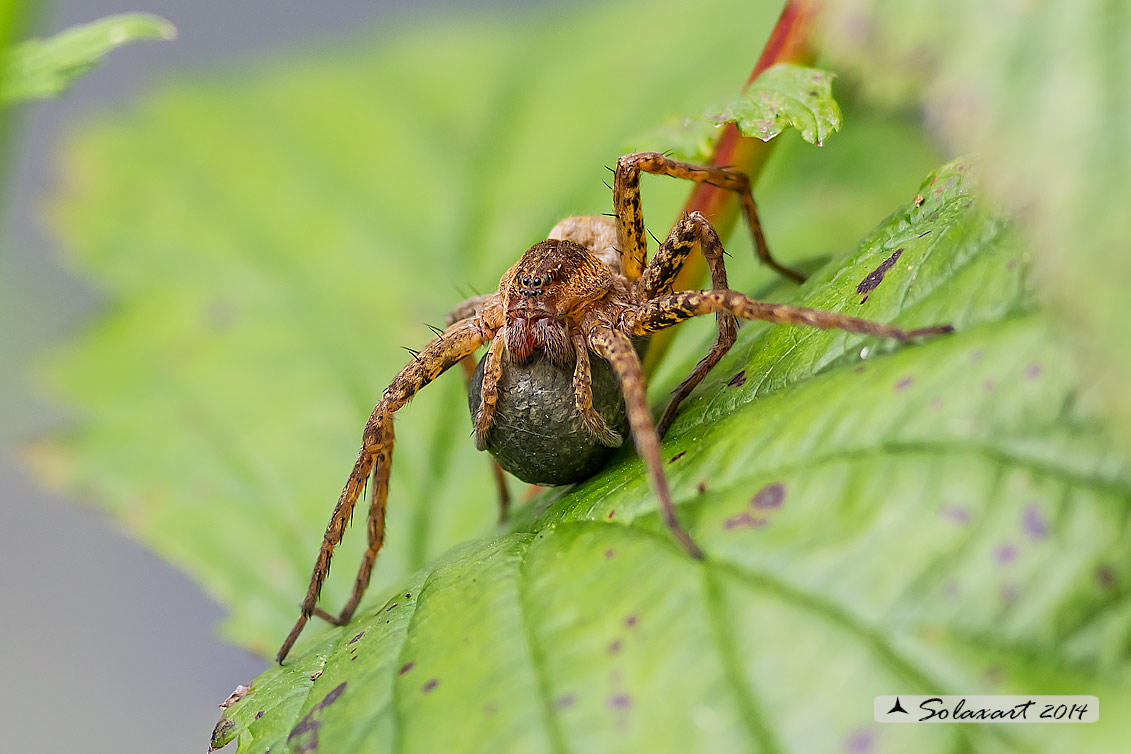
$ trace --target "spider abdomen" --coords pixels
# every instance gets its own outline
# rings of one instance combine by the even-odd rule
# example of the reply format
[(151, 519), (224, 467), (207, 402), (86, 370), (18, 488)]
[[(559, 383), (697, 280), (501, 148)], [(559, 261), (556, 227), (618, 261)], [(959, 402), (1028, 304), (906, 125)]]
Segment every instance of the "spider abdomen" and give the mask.
[[(556, 364), (542, 352), (536, 352), (523, 364), (515, 364), (505, 355), (491, 428), (487, 436), (487, 449), (505, 471), (528, 483), (543, 485), (562, 485), (584, 480), (601, 469), (618, 449), (601, 444), (585, 426), (575, 404), (573, 376), (573, 367)], [(609, 427), (628, 438), (628, 428), (623, 399), (615, 374), (608, 362), (590, 353), (593, 405)], [(484, 365), (481, 359), (470, 383), (468, 397), (470, 411), (473, 417), (480, 404)]]

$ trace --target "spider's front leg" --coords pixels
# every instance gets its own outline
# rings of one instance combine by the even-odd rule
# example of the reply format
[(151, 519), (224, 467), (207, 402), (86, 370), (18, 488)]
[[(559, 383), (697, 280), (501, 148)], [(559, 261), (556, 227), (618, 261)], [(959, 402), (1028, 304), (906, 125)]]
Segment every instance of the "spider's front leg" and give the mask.
[(798, 283), (805, 281), (803, 275), (776, 262), (771, 255), (761, 227), (748, 176), (740, 171), (728, 168), (704, 166), (673, 160), (659, 153), (643, 152), (621, 156), (617, 162), (613, 188), (618, 244), (622, 257), (622, 273), (632, 281), (643, 275), (647, 260), (645, 231), (640, 200), (639, 178), (641, 172), (666, 175), (708, 184), (734, 192), (738, 198), (760, 260), (780, 274)]
[[(350, 620), (368, 584), (375, 559), (383, 543), (390, 466), (394, 441), (392, 415), (406, 404), (422, 388), (452, 366), (471, 354), (493, 336), (496, 327), (483, 317), (477, 316), (457, 322), (432, 341), (398, 373), (371, 414), (364, 430), (361, 450), (328, 523), (298, 619), (277, 653), (276, 661), (282, 663), (311, 616), (317, 615), (336, 625), (343, 625)], [(367, 520), (368, 544), (356, 577), (351, 595), (340, 614), (336, 617), (316, 607), (321, 589), (330, 567), (334, 549), (340, 543), (366, 481), (372, 473), (370, 504)]]
[(702, 559), (703, 553), (678, 521), (664, 473), (660, 453), (660, 441), (647, 404), (643, 371), (639, 358), (629, 337), (614, 330), (600, 327), (589, 334), (588, 341), (594, 350), (611, 364), (618, 378), (625, 401), (626, 411), (636, 450), (647, 470), (660, 503), (663, 520), (673, 536), (686, 551), (695, 558)]
[(606, 447), (619, 447), (623, 441), (621, 435), (609, 427), (601, 415), (593, 406), (592, 377), (588, 346), (585, 337), (580, 331), (572, 337), (576, 359), (573, 380), (575, 405), (587, 429), (596, 440)]
[(696, 316), (726, 311), (742, 319), (759, 320), (782, 324), (802, 325), (822, 329), (838, 329), (850, 332), (896, 339), (902, 342), (953, 332), (951, 325), (939, 325), (910, 330), (905, 330), (881, 323), (828, 311), (756, 301), (738, 292), (729, 290), (691, 290), (665, 295), (643, 304), (635, 311), (627, 314), (621, 323), (625, 330), (636, 335), (642, 335), (666, 329)]

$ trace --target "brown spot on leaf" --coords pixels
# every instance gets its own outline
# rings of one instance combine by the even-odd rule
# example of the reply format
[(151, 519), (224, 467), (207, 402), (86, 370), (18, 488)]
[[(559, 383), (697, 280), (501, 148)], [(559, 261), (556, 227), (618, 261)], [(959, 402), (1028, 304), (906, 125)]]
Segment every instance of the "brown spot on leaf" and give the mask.
[(728, 530), (736, 528), (761, 528), (769, 522), (765, 518), (752, 516), (749, 512), (745, 512), (728, 518), (724, 523), (724, 528)]
[(1049, 527), (1042, 515), (1039, 506), (1035, 504), (1030, 504), (1026, 508), (1022, 517), (1022, 527), (1032, 540), (1036, 541), (1046, 539), (1049, 533)]
[(365, 632), (361, 631), (352, 638), (352, 639), (347, 643), (351, 645), (357, 642), (361, 638), (363, 637)]
[(681, 452), (672, 457), (669, 461), (669, 464), (674, 462), (681, 458), (685, 455), (686, 451), (681, 451)]
[(403, 675), (410, 671), (414, 666), (416, 661), (410, 661), (401, 666), (399, 670), (399, 675)]
[(292, 754), (309, 754), (317, 749), (319, 744), (319, 733), (322, 723), (319, 718), (322, 711), (336, 701), (344, 691), (347, 683), (343, 682), (324, 697), (322, 701), (310, 710), (292, 729), (288, 735), (287, 744)]
[(876, 732), (868, 729), (860, 729), (850, 734), (845, 741), (844, 750), (850, 754), (870, 754), (874, 749), (876, 738)]
[(633, 615), (630, 615), (626, 617), (624, 622), (626, 626), (630, 628), (636, 625), (637, 621), (637, 616)]
[(631, 699), (628, 695), (622, 694), (614, 695), (609, 698), (609, 706), (615, 709), (624, 709), (631, 706)]
[(612, 520), (614, 518), (615, 510), (614, 508), (614, 510), (610, 510), (608, 514), (607, 513), (607, 518), (608, 520)]
[(1117, 577), (1116, 573), (1112, 567), (1106, 564), (1099, 566), (1096, 570), (1096, 581), (1099, 586), (1105, 590), (1113, 588), (1117, 582)]
[(256, 714), (254, 718), (255, 720), (259, 720), (260, 719), (264, 716), (265, 712), (265, 710), (259, 710)]
[(738, 387), (743, 386), (746, 382), (746, 375), (745, 370), (741, 370), (728, 381), (727, 386), (730, 387)]
[(969, 523), (971, 516), (970, 512), (966, 507), (949, 503), (945, 503), (940, 506), (939, 512), (942, 516), (958, 524), (965, 524)]
[(890, 257), (886, 259), (874, 270), (866, 276), (856, 288), (857, 293), (862, 294), (866, 294), (875, 289), (882, 281), (888, 271), (892, 268), (903, 252), (902, 248), (895, 251)]
[(309, 754), (317, 749), (319, 742), (319, 733), (322, 722), (314, 718), (313, 711), (302, 718), (292, 729), (288, 735), (287, 744), (291, 751), (297, 754)]
[(607, 651), (611, 654), (616, 654), (620, 652), (623, 646), (620, 640), (615, 640), (608, 646)]
[(437, 678), (433, 678), (422, 685), (421, 689), (423, 693), (429, 693), (437, 687), (439, 682)]
[(611, 548), (605, 551), (604, 555), (606, 559), (610, 559), (615, 556), (615, 549)]
[(1042, 365), (1038, 363), (1033, 363), (1028, 366), (1025, 373), (1027, 378), (1031, 380), (1039, 377), (1043, 371)]
[(907, 376), (898, 381), (893, 388), (895, 392), (902, 392), (912, 385), (914, 382), (914, 376)]
[(566, 694), (557, 698), (554, 703), (556, 709), (561, 710), (566, 709), (574, 705), (576, 701), (576, 696), (573, 694)]
[(334, 703), (342, 694), (347, 686), (347, 682), (343, 682), (327, 694), (319, 704), (318, 709), (324, 709)]
[(322, 675), (324, 671), (323, 669), (319, 669), (314, 673), (310, 675), (310, 680), (314, 681)]
[(1016, 546), (1010, 543), (1004, 543), (999, 546), (995, 552), (995, 558), (999, 564), (1003, 565), (1011, 562), (1017, 558), (1017, 550)]
[(697, 494), (701, 495), (705, 493), (707, 489), (706, 482), (704, 481), (700, 481), (697, 486)]
[(780, 507), (786, 495), (786, 489), (784, 484), (780, 482), (776, 482), (766, 485), (758, 491), (750, 501), (750, 505), (757, 509), (774, 509)]
[(215, 751), (230, 742), (236, 723), (232, 720), (225, 717), (222, 717), (215, 726), (212, 735), (210, 743), (209, 752)]

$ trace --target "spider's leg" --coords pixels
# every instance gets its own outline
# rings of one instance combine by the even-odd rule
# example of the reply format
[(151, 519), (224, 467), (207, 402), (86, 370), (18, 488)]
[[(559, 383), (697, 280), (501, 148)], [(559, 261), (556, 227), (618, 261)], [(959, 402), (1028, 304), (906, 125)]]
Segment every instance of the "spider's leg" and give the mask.
[[(714, 227), (701, 213), (695, 212), (682, 217), (645, 269), (637, 287), (643, 300), (651, 300), (662, 294), (669, 293), (684, 262), (696, 244), (700, 247), (710, 269), (712, 285), (715, 290), (727, 290), (728, 286), (722, 244)], [(716, 312), (718, 331), (716, 340), (708, 354), (699, 362), (691, 373), (676, 389), (657, 426), (658, 434), (663, 437), (670, 425), (680, 404), (728, 351), (733, 345), (737, 336), (737, 324), (733, 315), (725, 311)]]
[(814, 327), (822, 329), (838, 329), (850, 332), (897, 339), (904, 342), (919, 338), (953, 332), (951, 325), (940, 325), (910, 330), (904, 330), (881, 323), (857, 318), (833, 312), (781, 304), (773, 304), (754, 300), (738, 292), (729, 290), (694, 290), (665, 295), (643, 304), (633, 313), (625, 317), (623, 328), (634, 334), (639, 335), (666, 329), (696, 316), (725, 311), (729, 312), (740, 318)]
[(334, 549), (340, 543), (367, 478), (373, 473), (373, 485), (368, 522), (368, 546), (347, 605), (334, 623), (342, 624), (348, 621), (366, 588), (374, 561), (383, 541), (385, 507), (393, 445), (392, 414), (401, 408), (422, 388), (484, 343), (494, 333), (488, 323), (478, 317), (459, 321), (434, 339), (398, 373), (372, 412), (364, 430), (361, 450), (328, 523), (298, 619), (277, 653), (276, 660), (281, 663), (289, 652), (310, 617), (315, 614), (327, 615), (316, 607), (323, 582), (329, 570)]
[(619, 433), (611, 429), (597, 410), (593, 407), (592, 380), (588, 347), (584, 335), (578, 331), (572, 338), (575, 350), (576, 360), (573, 381), (575, 396), (575, 404), (588, 431), (602, 444), (609, 447), (618, 447), (623, 443), (623, 439)]
[[(499, 503), (499, 524), (504, 523), (508, 520), (511, 501), (509, 490), (507, 486), (505, 472), (493, 457), (488, 456), (497, 490)], [(465, 379), (465, 383), (469, 389), (474, 375), (475, 365), (473, 357), (464, 357), (461, 363)]]
[[(370, 505), (367, 517), (367, 547), (358, 570), (350, 597), (337, 618), (329, 621), (337, 626), (346, 625), (350, 620), (368, 585), (376, 557), (383, 544), (385, 532), (385, 520), (390, 468), (394, 443), (394, 423), (387, 420), (384, 424), (384, 442), (371, 476), (370, 485)], [(327, 560), (327, 571), (330, 564)]]
[(490, 430), (498, 397), (498, 383), (502, 370), (502, 356), (505, 350), (505, 338), (497, 337), (492, 341), (484, 358), (484, 368), (481, 389), (481, 402), (473, 418), (474, 443), (477, 449), (481, 451), (487, 448), (487, 436)]
[(627, 415), (636, 449), (648, 472), (660, 503), (663, 519), (672, 535), (689, 554), (696, 558), (703, 558), (703, 553), (678, 521), (664, 473), (659, 449), (660, 442), (647, 405), (642, 367), (631, 340), (625, 334), (605, 328), (593, 331), (589, 336), (589, 342), (595, 351), (609, 362), (617, 375), (625, 398)]
[[(771, 255), (761, 227), (748, 176), (743, 172), (728, 168), (704, 166), (673, 160), (659, 153), (646, 152), (626, 155), (618, 159), (614, 185), (614, 207), (618, 224), (618, 245), (627, 262), (639, 259), (641, 268), (645, 262), (646, 248), (639, 196), (639, 175), (641, 171), (656, 174), (661, 174), (713, 185), (734, 192), (738, 198), (760, 260), (780, 274), (798, 283), (805, 281), (803, 275), (776, 262)], [(642, 270), (636, 268), (635, 275), (624, 272), (631, 279), (637, 278)]]

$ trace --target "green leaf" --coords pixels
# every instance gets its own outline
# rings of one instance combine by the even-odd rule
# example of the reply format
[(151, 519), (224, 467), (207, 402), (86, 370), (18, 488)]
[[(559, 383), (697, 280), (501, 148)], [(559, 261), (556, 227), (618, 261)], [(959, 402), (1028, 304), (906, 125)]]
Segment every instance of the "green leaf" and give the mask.
[(1127, 316), (1127, 283), (1131, 278), (1131, 256), (1125, 252), (1131, 233), (1131, 215), (1122, 206), (1131, 169), (1131, 79), (1131, 6), (1124, 2), (1056, 0), (1023, 4), (1010, 0), (959, 0), (942, 4), (931, 0), (836, 0), (827, 4), (823, 48), (831, 62), (873, 97), (886, 102), (923, 104), (929, 123), (958, 150), (979, 152), (987, 163), (986, 182), (995, 199), (1016, 210), (1017, 222), (1037, 260), (1037, 284), (1065, 327), (1077, 357), (1096, 378), (1127, 448), (1131, 448), (1131, 317)]
[(791, 127), (797, 130), (805, 141), (821, 146), (831, 133), (839, 131), (842, 123), (841, 110), (831, 92), (832, 73), (794, 64), (782, 63), (771, 67), (758, 76), (744, 92), (724, 105), (712, 105), (701, 116), (690, 118), (669, 118), (661, 125), (636, 138), (627, 147), (630, 151), (643, 148), (670, 152), (679, 159), (700, 163), (708, 160), (713, 152), (718, 126), (733, 121), (743, 135), (769, 141)]
[[(1112, 452), (1094, 412), (1080, 406), (1077, 375), (1026, 296), (1021, 251), (1011, 230), (979, 207), (965, 161), (939, 170), (851, 255), (804, 285), (796, 301), (918, 325), (950, 318), (960, 333), (920, 346), (895, 349), (855, 335), (749, 325), (717, 379), (681, 416), (664, 448), (674, 497), (708, 559), (692, 561), (667, 537), (639, 461), (628, 451), (606, 473), (527, 508), (508, 534), (469, 542), (422, 569), (385, 603), (315, 643), (288, 666), (271, 668), (221, 718), (212, 745), (240, 739), (240, 750), (425, 751), (723, 751), (740, 750), (832, 751), (864, 739), (891, 751), (1112, 750), (1130, 726), (1117, 715), (1096, 726), (1037, 728), (875, 726), (844, 694), (866, 701), (882, 693), (1099, 693), (1107, 710), (1131, 702), (1131, 605), (1121, 585), (1131, 576), (1131, 550), (1124, 522), (1131, 506), (1131, 469)], [(897, 251), (900, 255), (863, 303), (856, 287)]]
[(833, 75), (825, 71), (793, 64), (778, 64), (764, 71), (739, 98), (720, 108), (708, 117), (716, 123), (735, 122), (741, 134), (767, 141), (777, 136), (787, 127), (795, 127), (806, 141), (820, 146), (829, 135), (841, 128), (841, 111), (832, 95), (831, 86)]
[(4, 71), (0, 79), (0, 105), (19, 101), (47, 99), (59, 96), (76, 80), (93, 68), (107, 52), (129, 42), (148, 39), (174, 39), (177, 29), (167, 20), (151, 14), (130, 13), (111, 16), (86, 24), (73, 27), (46, 39), (32, 39), (15, 46), (6, 52), (3, 62)]

